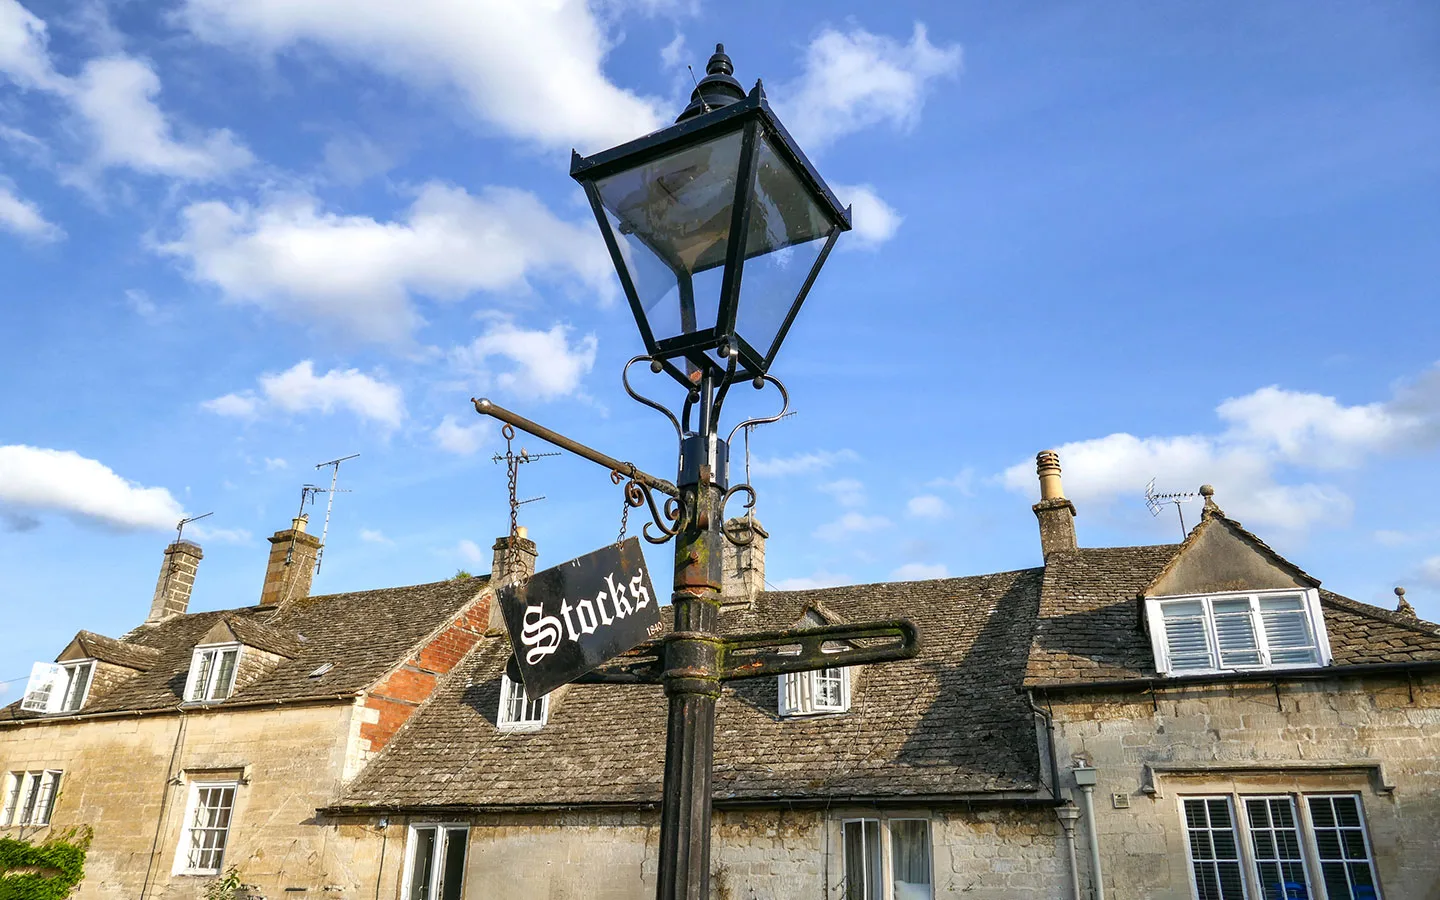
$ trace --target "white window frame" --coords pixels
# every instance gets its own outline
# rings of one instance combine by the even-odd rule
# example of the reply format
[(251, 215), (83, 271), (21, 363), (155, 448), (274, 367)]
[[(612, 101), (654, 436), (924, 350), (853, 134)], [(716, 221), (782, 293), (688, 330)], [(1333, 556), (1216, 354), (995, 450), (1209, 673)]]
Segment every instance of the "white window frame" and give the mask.
[(895, 822), (925, 821), (928, 842), (929, 884), (932, 900), (936, 897), (936, 844), (934, 824), (931, 818), (923, 815), (895, 814), (845, 817), (838, 820), (838, 896), (845, 897), (849, 886), (845, 884), (847, 865), (844, 833), (846, 825), (869, 822), (876, 822), (881, 851), (880, 894), (881, 900), (895, 900), (894, 892), (893, 841), (891, 834), (891, 825)]
[[(223, 871), (236, 821), (236, 812), (240, 796), (238, 779), (221, 781), (199, 781), (190, 783), (184, 815), (182, 820), (173, 869), (173, 875), (217, 875)], [(195, 817), (201, 792), (207, 789), (230, 790), (229, 818), (224, 828), (224, 839), (221, 844), (219, 860), (214, 868), (205, 868), (191, 865), (190, 857), (192, 834), (196, 829)], [(205, 829), (213, 826), (200, 826)]]
[[(237, 681), (243, 649), (239, 643), (231, 643), (200, 645), (194, 649), (183, 695), (184, 702), (200, 704), (220, 702), (233, 695)], [(217, 662), (226, 654), (233, 651), (235, 660), (231, 671), (230, 680), (223, 694), (217, 695), (217, 677), (221, 667), (214, 664), (205, 669), (205, 682), (198, 694), (196, 690), (202, 667), (202, 661), (205, 656), (212, 655)]]
[(0, 797), (0, 827), (49, 826), (53, 814), (54, 807), (59, 795), (58, 785), (62, 784), (63, 769), (44, 769), (8, 772), (5, 780), (3, 797)]
[[(79, 711), (83, 707), (93, 682), (95, 663), (93, 657), (57, 663), (34, 663), (20, 707), (26, 711), (50, 714)], [(83, 671), (85, 675), (84, 685), (77, 698), (72, 694), (78, 674)]]
[(1362, 794), (1354, 791), (1307, 791), (1277, 792), (1267, 791), (1224, 793), (1209, 792), (1177, 795), (1175, 812), (1181, 825), (1186, 858), (1186, 867), (1192, 900), (1200, 900), (1188, 835), (1188, 821), (1185, 814), (1185, 801), (1224, 799), (1229, 805), (1234, 833), (1238, 848), (1244, 895), (1249, 900), (1266, 897), (1262, 889), (1254, 847), (1254, 839), (1246, 805), (1247, 801), (1288, 798), (1295, 814), (1309, 894), (1315, 900), (1322, 900), (1327, 897), (1314, 825), (1309, 806), (1309, 800), (1343, 797), (1355, 801), (1372, 881), (1375, 887), (1375, 900), (1385, 900), (1377, 869), (1373, 845), (1369, 836), (1369, 825)]
[[(497, 729), (507, 732), (534, 732), (543, 728), (548, 718), (549, 694), (545, 695), (536, 700), (530, 697), (522, 682), (512, 682), (507, 675), (502, 674), (499, 708), (497, 714)], [(512, 698), (516, 691), (520, 692), (526, 710), (530, 705), (539, 702), (539, 718), (514, 718), (511, 713)]]
[(436, 894), (443, 894), (444, 852), (452, 833), (461, 833), (465, 848), (465, 864), (462, 868), (461, 896), (464, 896), (464, 877), (468, 868), (469, 824), (460, 822), (417, 822), (408, 826), (401, 893), (400, 898), (409, 898), (411, 893), (417, 842), (417, 832), (423, 829), (434, 829), (438, 837), (432, 848), (432, 873), (438, 873), (432, 887), (432, 897), (426, 900), (437, 900)]
[[(778, 714), (783, 717), (797, 717), (848, 712), (851, 704), (851, 675), (849, 666), (829, 666), (822, 669), (780, 675), (777, 680), (778, 696)], [(838, 682), (838, 703), (825, 703), (820, 701), (822, 681)]]
[[(1146, 617), (1157, 674), (1177, 676), (1220, 674), (1237, 671), (1257, 671), (1320, 668), (1331, 664), (1332, 656), (1317, 589), (1286, 589), (1280, 590), (1226, 592), (1195, 595), (1181, 595), (1145, 598)], [(1271, 664), (1271, 653), (1260, 611), (1261, 599), (1300, 595), (1310, 631), (1316, 643), (1318, 662)], [(1198, 602), (1203, 605), (1206, 638), (1211, 664), (1204, 668), (1175, 669), (1171, 663), (1166, 637), (1166, 627), (1163, 611), (1167, 605)], [(1213, 605), (1217, 601), (1248, 599), (1250, 603), (1250, 620), (1256, 640), (1260, 659), (1259, 664), (1239, 666), (1222, 666), (1219, 642)]]

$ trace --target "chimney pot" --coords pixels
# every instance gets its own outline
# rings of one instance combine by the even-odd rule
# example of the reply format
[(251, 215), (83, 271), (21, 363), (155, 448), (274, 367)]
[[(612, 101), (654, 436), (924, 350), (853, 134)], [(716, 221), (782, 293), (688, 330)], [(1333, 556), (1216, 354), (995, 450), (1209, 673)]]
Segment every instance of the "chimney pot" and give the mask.
[(319, 538), (304, 532), (308, 516), (302, 515), (292, 520), (292, 528), (276, 532), (268, 539), (272, 545), (269, 555), (259, 605), (282, 605), (309, 596), (320, 542)]
[(1041, 500), (1032, 507), (1039, 522), (1043, 555), (1046, 559), (1053, 553), (1073, 552), (1078, 548), (1073, 520), (1076, 514), (1075, 506), (1064, 495), (1059, 456), (1055, 450), (1045, 450), (1036, 455), (1037, 474), (1040, 482)]
[(768, 533), (757, 519), (751, 516), (741, 516), (726, 521), (723, 526), (727, 536), (737, 537), (742, 541), (749, 535), (749, 542), (737, 545), (727, 538), (722, 541), (723, 570), (721, 588), (721, 612), (736, 609), (746, 609), (752, 606), (757, 595), (765, 590), (765, 550)]
[(158, 622), (173, 616), (186, 614), (191, 597), (199, 561), (204, 557), (200, 545), (184, 540), (180, 540), (170, 544), (164, 551), (164, 557), (150, 611), (146, 619), (147, 624)]

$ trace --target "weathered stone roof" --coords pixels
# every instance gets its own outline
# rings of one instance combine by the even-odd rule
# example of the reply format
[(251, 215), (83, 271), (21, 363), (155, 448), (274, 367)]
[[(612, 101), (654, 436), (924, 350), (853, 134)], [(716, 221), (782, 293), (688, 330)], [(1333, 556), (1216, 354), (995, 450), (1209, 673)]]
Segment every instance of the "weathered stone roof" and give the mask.
[[(796, 624), (815, 604), (850, 622), (907, 616), (919, 624), (923, 647), (915, 660), (862, 667), (855, 683), (849, 713), (783, 720), (777, 716), (777, 678), (729, 682), (718, 704), (714, 780), (717, 801), (850, 796), (963, 795), (1036, 790), (1040, 770), (1032, 711), (1019, 690), (1039, 598), (1041, 569), (975, 577), (760, 594), (752, 611), (725, 614), (727, 632), (761, 630)], [(341, 806), (396, 807), (453, 806), (492, 807), (659, 802), (663, 777), (666, 699), (658, 686), (572, 685), (556, 693), (544, 729), (530, 733), (501, 733), (496, 727), (501, 678), (511, 649), (504, 635), (486, 638), (352, 786)]]
[[(189, 614), (138, 627), (123, 637), (123, 643), (147, 648), (156, 655), (146, 670), (117, 685), (78, 715), (120, 711), (148, 711), (172, 708), (181, 702), (194, 647), (219, 621), (228, 620), (236, 636), (246, 643), (288, 656), (266, 675), (239, 689), (219, 706), (256, 701), (295, 701), (354, 694), (370, 686), (401, 662), (430, 634), (445, 624), (488, 585), (488, 578), (478, 577), (402, 587), (309, 597), (281, 607), (251, 607)], [(18, 701), (0, 711), (0, 721), (42, 717), (19, 709)], [(327, 662), (334, 666), (320, 678), (309, 675)]]
[[(1142, 626), (1142, 612), (1138, 595), (1154, 582), (1184, 545), (1173, 544), (1136, 547), (1082, 549), (1072, 553), (1054, 554), (1047, 560), (1038, 618), (1025, 679), (1026, 686), (1157, 678), (1150, 640)], [(1440, 660), (1440, 629), (1430, 623), (1409, 618), (1321, 589), (1320, 598), (1335, 666)]]
[(94, 659), (143, 672), (158, 661), (160, 654), (155, 648), (107, 637), (93, 632), (83, 630), (78, 633), (71, 643), (82, 657)]

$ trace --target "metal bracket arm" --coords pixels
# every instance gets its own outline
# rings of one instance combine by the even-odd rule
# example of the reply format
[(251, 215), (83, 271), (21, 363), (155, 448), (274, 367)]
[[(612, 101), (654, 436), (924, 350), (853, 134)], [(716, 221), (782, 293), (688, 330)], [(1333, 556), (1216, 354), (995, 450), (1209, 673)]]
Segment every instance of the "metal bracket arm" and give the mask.
[[(893, 661), (914, 658), (920, 650), (919, 630), (908, 618), (865, 623), (824, 626), (816, 628), (753, 633), (726, 637), (720, 679), (729, 680), (770, 676), (808, 671), (829, 667)], [(824, 650), (825, 644), (875, 640), (890, 639), (878, 645), (848, 647), (831, 652)]]
[(532, 435), (623, 475), (651, 489), (673, 497), (679, 497), (679, 491), (673, 483), (649, 474), (639, 469), (631, 463), (622, 461), (589, 447), (500, 406), (485, 398), (471, 399), (477, 413), (495, 418)]

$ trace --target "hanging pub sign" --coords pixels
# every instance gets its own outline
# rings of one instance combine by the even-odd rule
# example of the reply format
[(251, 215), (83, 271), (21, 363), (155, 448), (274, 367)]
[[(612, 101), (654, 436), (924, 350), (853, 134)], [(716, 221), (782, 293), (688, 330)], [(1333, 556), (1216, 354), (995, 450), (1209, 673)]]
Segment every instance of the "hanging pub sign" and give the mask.
[(515, 654), (515, 660), (528, 694), (537, 698), (587, 673), (661, 631), (659, 604), (650, 580), (638, 539), (632, 537), (620, 544), (610, 546), (533, 575), (527, 582), (500, 587), (497, 595)]

